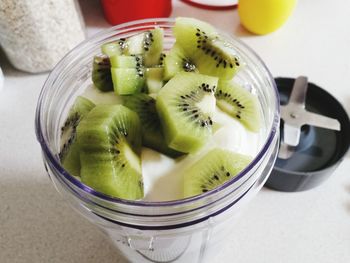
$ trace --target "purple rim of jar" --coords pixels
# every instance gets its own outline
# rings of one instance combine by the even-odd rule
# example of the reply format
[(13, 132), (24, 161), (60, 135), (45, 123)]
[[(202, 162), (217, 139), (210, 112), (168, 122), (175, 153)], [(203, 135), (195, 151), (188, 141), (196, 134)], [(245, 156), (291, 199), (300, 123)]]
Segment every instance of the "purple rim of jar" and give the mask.
[[(171, 225), (154, 226), (140, 225), (124, 223), (98, 214), (92, 211), (92, 213), (101, 218), (112, 223), (122, 226), (142, 230), (166, 230), (182, 228), (190, 226), (196, 224), (200, 223), (210, 218), (220, 214), (230, 208), (235, 204), (241, 200), (251, 189), (254, 185), (254, 182), (240, 197), (219, 210), (211, 214), (201, 218), (183, 223)], [(83, 198), (85, 202), (92, 203), (93, 202), (82, 196), (73, 189), (70, 189), (82, 198)], [(157, 215), (157, 217), (182, 214), (182, 212), (177, 213), (165, 215)], [(69, 187), (69, 185), (65, 181), (60, 178), (57, 179), (60, 181)], [(111, 211), (115, 211), (114, 210), (106, 207), (100, 206), (103, 208)], [(133, 216), (135, 214), (120, 212), (120, 213), (129, 215)], [(201, 208), (196, 208), (191, 210), (187, 210), (186, 212), (190, 212)], [(152, 215), (142, 215), (148, 217), (152, 217)], [(95, 205), (101, 205), (93, 203)], [(50, 175), (49, 173), (49, 177), (51, 177)]]
[[(208, 218), (216, 215), (226, 210), (245, 196), (254, 185), (255, 181), (239, 198), (220, 210), (206, 217), (189, 222), (176, 225), (172, 225), (164, 226), (164, 229), (169, 229), (175, 226), (176, 227), (180, 225), (191, 225), (191, 223), (197, 223), (203, 221)], [(60, 182), (68, 187), (74, 194), (79, 196), (86, 203), (92, 204), (99, 207), (110, 211), (115, 212), (113, 209), (94, 202), (83, 196), (78, 192), (74, 189), (70, 187), (68, 183), (61, 178), (57, 178)], [(150, 227), (137, 225), (133, 225), (116, 221), (94, 213), (96, 215), (108, 220), (108, 221), (116, 223), (120, 225), (129, 226), (135, 226), (140, 229), (153, 229), (155, 226)], [(163, 217), (174, 216), (179, 215), (185, 212), (177, 212), (175, 213), (166, 214), (144, 215), (141, 216), (145, 217)], [(212, 204), (218, 201), (218, 200), (213, 201), (213, 202), (205, 204), (205, 205), (188, 210), (185, 211), (186, 213), (195, 211)], [(131, 213), (120, 211), (118, 213), (131, 216), (139, 216), (139, 214)], [(223, 196), (219, 200), (224, 198), (227, 196)], [(52, 175), (48, 174), (51, 180), (51, 176)], [(156, 227), (154, 228), (161, 228), (161, 226)]]
[(203, 222), (210, 218), (218, 215), (225, 211), (231, 207), (243, 198), (250, 190), (253, 186), (252, 184), (238, 199), (237, 199), (232, 202), (226, 206), (217, 211), (212, 213), (212, 214), (206, 216), (195, 220), (186, 222), (187, 223), (182, 223), (173, 225), (157, 226), (152, 226), (140, 225), (130, 224), (121, 222), (105, 217), (93, 212), (95, 215), (100, 217), (110, 222), (117, 224), (121, 226), (139, 229), (140, 230), (165, 230), (181, 228), (187, 227), (196, 224)]
[(276, 108), (274, 112), (274, 116), (267, 140), (257, 155), (249, 165), (233, 179), (214, 189), (200, 195), (183, 199), (168, 201), (151, 202), (149, 201), (139, 201), (122, 199), (110, 196), (94, 190), (91, 187), (87, 186), (66, 171), (63, 168), (55, 155), (48, 146), (47, 142), (44, 137), (42, 130), (40, 117), (41, 113), (41, 104), (43, 99), (46, 86), (48, 81), (58, 66), (64, 61), (66, 57), (73, 53), (83, 45), (93, 39), (106, 34), (109, 32), (114, 32), (121, 28), (132, 27), (133, 25), (148, 24), (152, 27), (156, 26), (159, 23), (174, 23), (176, 19), (163, 18), (137, 20), (130, 22), (121, 24), (102, 31), (85, 40), (69, 52), (61, 60), (55, 67), (49, 75), (40, 93), (37, 106), (35, 120), (35, 132), (42, 149), (50, 162), (59, 173), (61, 175), (75, 186), (96, 197), (119, 204), (142, 207), (158, 207), (173, 206), (185, 204), (205, 198), (225, 189), (243, 177), (258, 163), (270, 146), (277, 133), (279, 118), (279, 96), (276, 84), (272, 75), (260, 57), (252, 49), (237, 38), (234, 39), (243, 46), (256, 58), (271, 80), (273, 86), (273, 90), (275, 94), (275, 100)]

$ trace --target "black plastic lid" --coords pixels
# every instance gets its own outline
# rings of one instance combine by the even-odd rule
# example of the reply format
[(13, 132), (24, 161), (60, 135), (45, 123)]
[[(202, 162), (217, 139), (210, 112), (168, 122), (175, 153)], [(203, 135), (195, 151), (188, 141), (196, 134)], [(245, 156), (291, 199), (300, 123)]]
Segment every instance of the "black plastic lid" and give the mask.
[[(307, 190), (319, 185), (329, 177), (339, 164), (348, 150), (350, 145), (350, 123), (348, 115), (342, 106), (331, 94), (314, 84), (308, 82), (305, 105), (305, 110), (336, 119), (340, 122), (341, 130), (339, 131), (306, 125), (302, 126), (299, 145), (295, 147), (294, 152), (290, 158), (286, 159), (277, 158), (274, 169), (265, 185), (270, 188), (281, 191), (286, 191), (290, 192)], [(295, 79), (289, 78), (275, 78), (280, 95), (280, 101), (281, 105), (287, 104), (290, 96)], [(283, 133), (283, 120), (281, 120), (281, 136)], [(283, 140), (283, 135), (280, 139)]]

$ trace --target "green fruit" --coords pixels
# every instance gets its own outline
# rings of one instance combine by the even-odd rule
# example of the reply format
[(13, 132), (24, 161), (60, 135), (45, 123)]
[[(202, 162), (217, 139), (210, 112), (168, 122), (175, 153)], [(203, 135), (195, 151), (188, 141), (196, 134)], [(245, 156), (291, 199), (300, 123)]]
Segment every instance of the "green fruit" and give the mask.
[(113, 86), (110, 69), (111, 69), (110, 61), (108, 57), (106, 56), (95, 56), (93, 60), (92, 80), (96, 88), (97, 88), (102, 91), (111, 91), (113, 90)]
[(178, 73), (175, 77), (170, 80), (158, 93), (156, 105), (157, 111), (161, 121), (163, 133), (167, 144), (171, 148), (181, 152), (192, 153), (204, 146), (212, 134), (212, 116), (215, 110), (215, 99), (214, 94), (217, 84), (218, 79), (214, 77), (193, 73)]
[(141, 124), (142, 128), (142, 142), (144, 146), (155, 150), (159, 152), (174, 158), (178, 157), (183, 154), (168, 147), (165, 141), (163, 134), (161, 130), (161, 126), (159, 118), (157, 113), (154, 99), (148, 95), (144, 94), (137, 94), (123, 97), (124, 105), (137, 113), (140, 119)]
[(68, 114), (68, 116), (61, 130), (61, 149), (59, 155), (60, 160), (63, 167), (72, 175), (76, 176), (80, 176), (80, 162), (79, 153), (80, 149), (76, 139), (76, 131), (77, 127), (81, 121), (96, 105), (84, 97), (78, 96), (75, 101)]
[(126, 42), (125, 44), (126, 39), (124, 38), (122, 38), (114, 42), (106, 43), (101, 46), (102, 53), (110, 57), (117, 55), (120, 55), (124, 53), (126, 48)]
[(196, 66), (194, 61), (193, 61), (188, 57), (186, 57), (185, 53), (179, 44), (175, 43), (169, 53), (164, 60), (164, 79), (167, 80), (171, 79), (176, 74), (180, 72), (197, 72), (198, 74), (198, 70)]
[(203, 21), (197, 19), (185, 17), (176, 18), (175, 26), (173, 30), (176, 40), (179, 45), (183, 47), (192, 47), (193, 45), (197, 46), (198, 36), (203, 34), (208, 37), (204, 39), (212, 39), (217, 38), (218, 34), (213, 26)]
[(83, 183), (91, 187), (95, 190), (114, 197), (133, 200), (143, 198), (143, 183), (141, 171), (141, 161), (140, 157), (141, 141), (141, 132), (140, 120), (136, 113), (121, 105), (98, 105), (85, 117), (78, 127), (77, 132), (78, 141), (80, 146), (81, 174), (81, 179)]
[(127, 95), (132, 94), (139, 93), (143, 91), (144, 83), (145, 83), (144, 74), (144, 70), (141, 68), (111, 68), (111, 73), (113, 82), (114, 90), (117, 95)]
[(159, 28), (155, 28), (155, 29), (148, 31), (132, 36), (126, 40), (126, 44), (127, 48), (126, 50), (126, 54), (133, 55), (143, 55), (144, 59), (144, 65), (148, 67), (151, 66), (157, 65), (159, 62), (160, 55), (163, 50), (163, 29)]
[(185, 171), (184, 172), (184, 196), (185, 198), (198, 195), (212, 190), (237, 176), (244, 168), (246, 168), (251, 161), (251, 157), (232, 152), (227, 150), (219, 149), (212, 150)]
[(249, 130), (254, 132), (258, 132), (261, 126), (260, 108), (259, 103), (257, 96), (254, 95), (247, 90), (237, 84), (230, 81), (219, 81), (219, 84), (215, 94), (217, 106), (222, 110), (240, 122)]
[(175, 75), (178, 71), (191, 71), (195, 72), (197, 71), (202, 74), (219, 77), (223, 79), (232, 79), (235, 74), (238, 70), (241, 64), (240, 60), (237, 53), (232, 45), (221, 38), (214, 29), (213, 27), (206, 23), (195, 19), (187, 18), (177, 18), (175, 23), (174, 32), (176, 39), (175, 50), (171, 50), (169, 54), (165, 59), (165, 78), (169, 79)]
[(111, 67), (114, 68), (138, 68), (142, 67), (143, 63), (142, 58), (141, 56), (135, 56), (137, 55), (132, 56), (120, 55), (116, 55), (111, 57), (110, 56)]
[(164, 83), (163, 78), (164, 70), (162, 67), (158, 67), (156, 68), (150, 68), (146, 69), (145, 74), (146, 83), (147, 90), (149, 94), (154, 94), (158, 93), (161, 88), (163, 87)]

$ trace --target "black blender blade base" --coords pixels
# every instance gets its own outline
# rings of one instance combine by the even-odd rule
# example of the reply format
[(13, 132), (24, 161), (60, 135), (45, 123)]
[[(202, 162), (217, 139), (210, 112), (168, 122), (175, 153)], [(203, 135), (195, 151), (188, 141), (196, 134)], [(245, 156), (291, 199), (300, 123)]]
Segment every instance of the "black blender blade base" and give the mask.
[[(305, 110), (335, 119), (339, 121), (341, 127), (340, 131), (328, 129), (307, 125), (301, 126), (300, 140), (298, 145), (293, 148), (293, 154), (288, 159), (277, 158), (274, 168), (265, 186), (277, 190), (290, 192), (307, 190), (319, 185), (327, 179), (333, 172), (342, 160), (349, 148), (350, 142), (350, 123), (348, 115), (342, 106), (331, 94), (314, 84), (308, 82), (305, 105)], [(276, 81), (280, 96), (281, 105), (287, 105), (295, 79), (289, 78), (277, 78)], [(281, 129), (283, 129), (283, 120), (281, 122)], [(281, 130), (282, 135), (284, 130)], [(283, 143), (283, 136), (281, 140)]]

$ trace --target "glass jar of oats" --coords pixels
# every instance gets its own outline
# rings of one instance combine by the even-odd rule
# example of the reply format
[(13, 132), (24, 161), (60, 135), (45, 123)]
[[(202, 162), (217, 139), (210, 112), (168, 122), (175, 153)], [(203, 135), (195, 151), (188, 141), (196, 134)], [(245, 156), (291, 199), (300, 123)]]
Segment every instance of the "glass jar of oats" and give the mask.
[(80, 42), (85, 39), (84, 25), (81, 14), (80, 9), (76, 0), (23, 0), (19, 1), (7, 0), (0, 0), (0, 44), (13, 66), (21, 70), (33, 73), (43, 72), (51, 70), (60, 59), (69, 51)]

